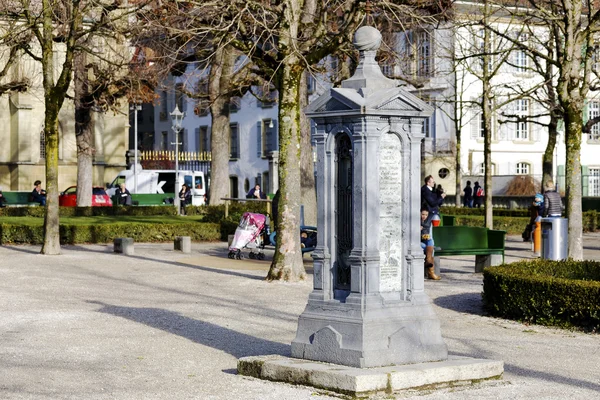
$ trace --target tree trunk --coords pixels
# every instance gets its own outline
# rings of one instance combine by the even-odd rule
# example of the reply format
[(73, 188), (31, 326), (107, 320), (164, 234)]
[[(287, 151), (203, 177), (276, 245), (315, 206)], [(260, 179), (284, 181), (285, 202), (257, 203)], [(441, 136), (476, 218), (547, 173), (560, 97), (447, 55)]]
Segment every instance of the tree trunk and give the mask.
[(211, 142), (211, 183), (209, 193), (209, 205), (222, 204), (226, 201), (220, 199), (229, 197), (229, 170), (230, 148), (230, 114), (229, 110), (230, 94), (230, 83), (234, 70), (235, 54), (229, 47), (217, 49), (210, 67), (209, 82), (209, 96), (211, 103), (210, 108), (212, 121)]
[(291, 281), (302, 280), (306, 277), (301, 250), (299, 224), (301, 191), (300, 156), (301, 133), (300, 128), (300, 83), (303, 72), (300, 61), (291, 54), (281, 66), (278, 89), (280, 94), (279, 119), (279, 181), (281, 197), (278, 205), (277, 240), (275, 254), (266, 280), (282, 280)]
[[(566, 215), (568, 219), (568, 256), (576, 260), (583, 260), (582, 213), (582, 202), (581, 204), (582, 191), (581, 178), (582, 180), (580, 157), (583, 120), (582, 116), (583, 102), (572, 101), (565, 110), (565, 125), (566, 165)], [(581, 103), (580, 107), (576, 103)]]
[(46, 212), (44, 222), (44, 242), (41, 251), (42, 254), (53, 255), (60, 255), (59, 215), (58, 194), (59, 194), (58, 183), (58, 118), (59, 108), (53, 95), (47, 95), (45, 102), (45, 125), (44, 129), (46, 158)]
[(74, 90), (75, 120), (75, 128), (77, 152), (77, 207), (90, 207), (92, 204), (92, 167), (94, 150), (93, 141), (92, 104), (92, 100), (88, 90), (86, 59), (85, 53), (80, 52), (75, 56), (74, 65)]
[[(301, 171), (301, 203), (304, 208), (304, 225), (316, 226), (317, 222), (317, 209), (316, 192), (314, 170), (313, 151), (311, 137), (310, 120), (305, 116), (304, 112), (300, 112), (301, 148), (301, 163), (300, 167)], [(308, 106), (308, 97), (306, 80), (308, 72), (304, 72), (300, 85), (300, 109), (303, 110)]]
[[(482, 59), (482, 116), (484, 123), (484, 191), (485, 195), (484, 200), (484, 208), (485, 212), (484, 220), (485, 226), (489, 229), (493, 229), (492, 185), (492, 180), (491, 169), (492, 165), (491, 158), (492, 120), (491, 87), (491, 80), (492, 78), (490, 69), (491, 45), (491, 33), (487, 27), (486, 21), (484, 32), (484, 53)], [(486, 20), (489, 15), (490, 7), (489, 3), (485, 1), (485, 12), (484, 17)]]
[(553, 111), (551, 114), (550, 121), (548, 125), (548, 140), (546, 148), (544, 153), (542, 157), (542, 180), (541, 185), (540, 192), (542, 192), (546, 186), (547, 182), (553, 180), (554, 158), (554, 154), (556, 145), (557, 137), (557, 118), (553, 116)]
[[(454, 124), (456, 141), (455, 152), (455, 180), (456, 188), (455, 205), (457, 208), (461, 206), (462, 180), (461, 157), (461, 130), (462, 114), (462, 94), (460, 94), (461, 101), (459, 102), (457, 71), (455, 69), (454, 74), (454, 104), (453, 110), (454, 112), (454, 116), (453, 120)], [(456, 66), (455, 60), (452, 65)]]

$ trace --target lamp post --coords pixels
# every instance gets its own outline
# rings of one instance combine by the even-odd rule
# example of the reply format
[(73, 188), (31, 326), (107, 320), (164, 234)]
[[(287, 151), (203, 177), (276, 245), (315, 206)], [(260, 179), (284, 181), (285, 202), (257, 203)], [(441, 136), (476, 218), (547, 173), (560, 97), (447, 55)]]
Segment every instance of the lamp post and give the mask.
[(137, 193), (138, 187), (137, 175), (138, 155), (138, 112), (142, 109), (141, 105), (137, 101), (129, 108), (134, 110), (134, 165), (133, 169), (134, 175), (134, 193)]
[(174, 192), (175, 199), (174, 203), (178, 214), (180, 213), (180, 201), (177, 189), (179, 185), (179, 165), (178, 161), (179, 155), (179, 133), (182, 127), (182, 122), (184, 115), (179, 109), (177, 104), (175, 108), (170, 114), (172, 121), (172, 128), (175, 134), (175, 142), (170, 144), (175, 144), (175, 170), (176, 174), (175, 193)]

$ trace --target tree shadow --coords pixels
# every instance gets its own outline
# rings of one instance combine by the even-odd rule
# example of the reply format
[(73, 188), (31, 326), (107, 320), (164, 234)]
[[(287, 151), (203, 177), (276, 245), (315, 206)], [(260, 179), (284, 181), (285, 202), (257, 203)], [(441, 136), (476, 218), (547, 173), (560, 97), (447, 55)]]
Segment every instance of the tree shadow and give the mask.
[(487, 314), (484, 309), (481, 293), (472, 293), (463, 293), (452, 295), (438, 297), (433, 300), (434, 304), (442, 308), (448, 309), (459, 312), (482, 316), (486, 316)]
[(102, 307), (96, 311), (122, 318), (189, 339), (196, 343), (226, 352), (237, 358), (262, 355), (275, 354), (286, 356), (291, 356), (291, 346), (289, 345), (259, 338), (208, 322), (192, 319), (171, 311), (158, 308), (149, 308), (127, 307), (108, 304), (97, 301), (87, 301), (88, 303), (100, 305)]

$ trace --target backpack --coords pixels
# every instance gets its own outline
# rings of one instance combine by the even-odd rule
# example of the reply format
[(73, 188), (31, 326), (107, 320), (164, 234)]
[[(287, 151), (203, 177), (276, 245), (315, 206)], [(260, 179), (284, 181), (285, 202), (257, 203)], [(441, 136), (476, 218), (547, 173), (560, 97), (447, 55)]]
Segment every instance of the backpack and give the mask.
[(484, 191), (482, 187), (479, 187), (476, 192), (476, 196), (479, 197), (483, 197), (484, 195)]

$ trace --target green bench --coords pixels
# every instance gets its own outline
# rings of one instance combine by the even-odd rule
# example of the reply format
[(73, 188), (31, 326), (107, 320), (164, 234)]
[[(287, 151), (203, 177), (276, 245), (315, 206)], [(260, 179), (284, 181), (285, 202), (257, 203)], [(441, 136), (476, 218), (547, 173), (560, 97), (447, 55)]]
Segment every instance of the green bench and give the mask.
[(29, 199), (31, 192), (17, 192), (3, 191), (3, 195), (6, 200), (6, 206), (39, 206), (40, 204), (36, 202), (30, 202)]
[(504, 262), (505, 242), (506, 231), (493, 230), (483, 227), (455, 226), (440, 226), (438, 227), (433, 227), (433, 237), (435, 249), (434, 257), (436, 273), (439, 273), (440, 259), (441, 256), (474, 255), (476, 256), (475, 272), (482, 272), (485, 267), (502, 264)]

